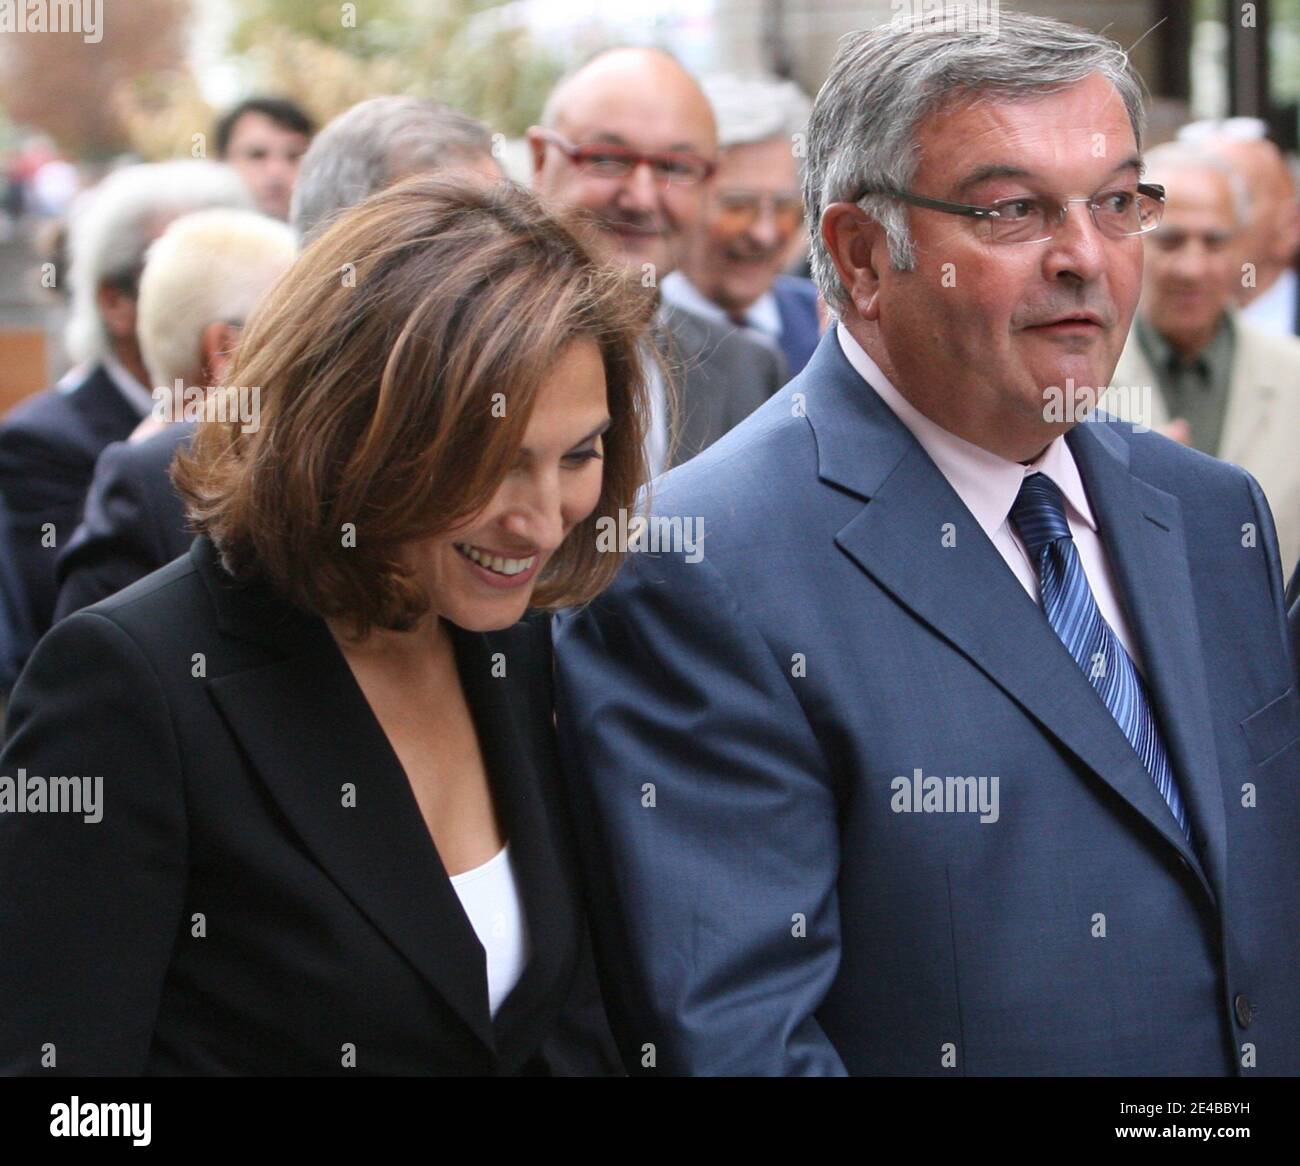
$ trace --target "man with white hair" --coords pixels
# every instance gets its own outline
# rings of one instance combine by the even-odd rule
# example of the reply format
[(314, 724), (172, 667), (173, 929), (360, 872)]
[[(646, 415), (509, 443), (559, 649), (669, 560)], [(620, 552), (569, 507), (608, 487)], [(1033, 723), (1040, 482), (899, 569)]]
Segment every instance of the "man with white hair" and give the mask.
[(1179, 140), (1196, 146), (1228, 163), (1244, 182), (1250, 198), (1245, 217), (1234, 246), (1234, 297), (1242, 309), (1242, 317), (1259, 329), (1282, 335), (1300, 335), (1300, 278), (1294, 265), (1300, 253), (1300, 206), (1295, 175), (1280, 149), (1266, 137), (1267, 125), (1258, 118), (1232, 118), (1221, 121), (1202, 121), (1189, 124), (1180, 131)]
[(792, 81), (744, 80), (722, 74), (702, 81), (718, 122), (719, 158), (712, 197), (700, 229), (686, 250), (681, 267), (664, 278), (661, 288), (665, 299), (695, 313), (745, 330), (745, 334), (782, 351), (790, 377), (802, 371), (820, 336), (816, 286), (809, 280), (784, 273), (804, 237), (798, 158), (810, 102)]
[(1259, 329), (1235, 305), (1242, 234), (1248, 232), (1250, 199), (1243, 178), (1220, 153), (1180, 142), (1155, 147), (1146, 157), (1152, 179), (1166, 188), (1165, 214), (1159, 228), (1144, 239), (1146, 253), (1142, 293), (1134, 325), (1101, 406), (1127, 419), (1142, 421), (1205, 452), (1243, 467), (1259, 481), (1273, 513), (1284, 571), (1289, 571), (1300, 554), (1300, 459), (1295, 454), (1296, 434), (1300, 432), (1300, 339)]
[(66, 338), (68, 353), (78, 364), (56, 387), (22, 401), (0, 423), (0, 491), (9, 515), (8, 552), (16, 563), (31, 631), (38, 637), (50, 626), (55, 600), (55, 559), (75, 530), (98, 455), (109, 443), (127, 438), (153, 406), (136, 331), (138, 282), (148, 246), (178, 215), (210, 207), (247, 207), (251, 199), (243, 182), (229, 167), (211, 162), (186, 160), (128, 166), (109, 175), (74, 209), (69, 238), (71, 305)]
[(85, 504), (83, 521), (59, 556), (56, 569), (59, 586), (55, 620), (108, 596), (183, 553), (189, 545), (181, 500), (172, 487), (167, 471), (178, 447), (190, 438), (194, 427), (184, 410), (216, 401), (217, 391), (254, 396), (251, 405), (240, 397), (234, 405), (255, 420), (260, 410), (257, 386), (227, 386), (227, 373), (243, 324), (272, 283), (292, 265), (296, 251), (294, 234), (286, 224), (247, 210), (213, 209), (178, 218), (150, 247), (140, 281), (137, 330), (144, 360), (154, 386), (155, 413), (138, 428), (130, 441), (111, 444), (100, 455)]

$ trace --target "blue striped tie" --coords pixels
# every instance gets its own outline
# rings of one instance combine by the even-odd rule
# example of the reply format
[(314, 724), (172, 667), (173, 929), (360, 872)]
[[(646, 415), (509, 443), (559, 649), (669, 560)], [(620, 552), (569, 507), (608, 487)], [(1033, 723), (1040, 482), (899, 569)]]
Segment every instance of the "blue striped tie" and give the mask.
[(1101, 615), (1087, 580), (1066, 519), (1063, 495), (1055, 482), (1043, 473), (1026, 476), (1010, 515), (1039, 573), (1043, 609), (1051, 626), (1092, 683), (1140, 759), (1190, 842), (1188, 817), (1141, 677), (1117, 636)]

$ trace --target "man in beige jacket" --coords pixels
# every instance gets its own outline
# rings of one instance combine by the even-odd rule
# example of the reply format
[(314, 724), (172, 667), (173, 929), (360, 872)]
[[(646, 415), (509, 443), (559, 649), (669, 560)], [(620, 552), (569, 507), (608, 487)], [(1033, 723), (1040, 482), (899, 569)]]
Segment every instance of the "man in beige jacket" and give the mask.
[(1240, 179), (1223, 160), (1182, 144), (1169, 144), (1148, 153), (1149, 179), (1167, 187), (1167, 204), (1161, 227), (1146, 238), (1146, 257), (1142, 295), (1137, 316), (1101, 407), (1162, 431), (1206, 453), (1241, 466), (1260, 482), (1276, 522), (1284, 576), (1291, 575), (1300, 551), (1300, 339), (1269, 334), (1243, 321), (1232, 304), (1236, 277), (1233, 242), (1248, 213), (1248, 196)]

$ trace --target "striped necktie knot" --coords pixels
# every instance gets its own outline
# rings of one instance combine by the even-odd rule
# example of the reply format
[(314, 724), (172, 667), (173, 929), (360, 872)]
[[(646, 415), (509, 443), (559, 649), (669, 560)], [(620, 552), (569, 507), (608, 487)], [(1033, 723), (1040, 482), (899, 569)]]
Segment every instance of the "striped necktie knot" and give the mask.
[(1058, 485), (1044, 473), (1036, 473), (1025, 477), (1010, 513), (1011, 519), (1024, 542), (1032, 560), (1036, 561), (1044, 547), (1059, 539), (1072, 537), (1066, 515), (1064, 497)]

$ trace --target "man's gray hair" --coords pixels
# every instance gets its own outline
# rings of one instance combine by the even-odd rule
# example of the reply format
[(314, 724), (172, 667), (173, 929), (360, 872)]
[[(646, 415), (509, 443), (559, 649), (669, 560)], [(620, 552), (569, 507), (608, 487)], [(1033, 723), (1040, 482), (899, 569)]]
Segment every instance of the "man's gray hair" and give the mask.
[(329, 122), (317, 135), (301, 161), (291, 205), (290, 222), (304, 245), (321, 232), (333, 217), (404, 176), (493, 157), (491, 134), (482, 122), (436, 101), (406, 96), (382, 96), (360, 102)]
[(111, 342), (99, 313), (98, 292), (104, 283), (119, 283), (124, 287), (133, 287), (143, 268), (146, 252), (162, 221), (202, 209), (222, 207), (252, 208), (252, 198), (240, 175), (225, 164), (195, 159), (129, 165), (111, 173), (73, 205), (68, 236), (70, 311), (65, 333), (66, 352), (74, 363), (99, 361), (111, 352)]
[[(847, 301), (820, 231), (821, 212), (831, 203), (853, 199), (864, 187), (909, 190), (917, 167), (916, 134), (922, 122), (940, 107), (984, 95), (1013, 99), (1029, 99), (1060, 90), (1099, 72), (1115, 86), (1128, 112), (1136, 144), (1141, 149), (1143, 116), (1141, 83), (1120, 46), (1102, 35), (1051, 19), (1002, 10), (996, 26), (973, 30), (949, 11), (898, 21), (843, 37), (827, 79), (816, 97), (809, 125), (804, 190), (813, 276), (829, 308), (839, 310)], [(884, 227), (893, 268), (910, 271), (915, 261), (905, 208), (895, 200), (868, 196), (858, 203)]]
[(730, 74), (713, 74), (702, 79), (701, 84), (713, 108), (718, 128), (719, 148), (783, 139), (792, 146), (795, 136), (805, 133), (811, 102), (795, 82), (764, 78), (740, 78)]
[(1160, 175), (1176, 169), (1210, 171), (1222, 175), (1227, 181), (1232, 199), (1236, 229), (1240, 229), (1248, 223), (1251, 209), (1251, 200), (1248, 186), (1240, 174), (1230, 163), (1201, 146), (1177, 139), (1154, 147), (1143, 158), (1152, 177), (1158, 179)]

